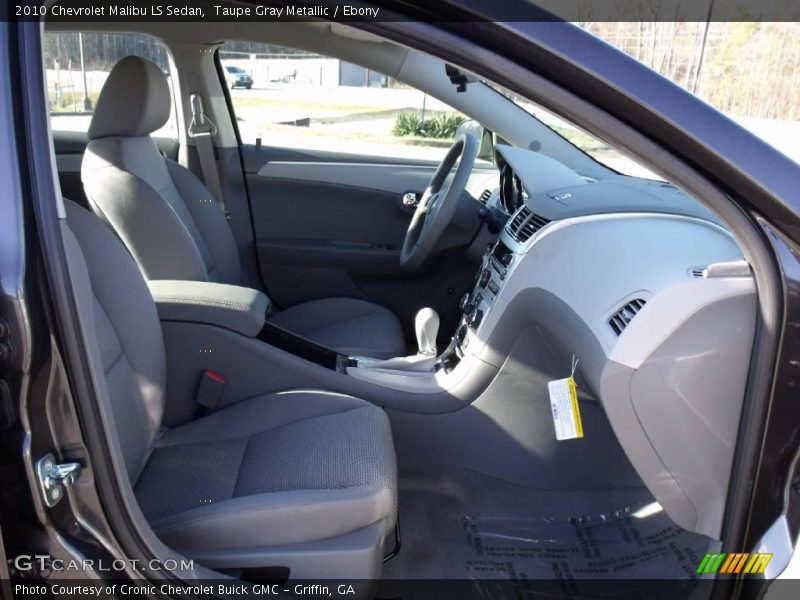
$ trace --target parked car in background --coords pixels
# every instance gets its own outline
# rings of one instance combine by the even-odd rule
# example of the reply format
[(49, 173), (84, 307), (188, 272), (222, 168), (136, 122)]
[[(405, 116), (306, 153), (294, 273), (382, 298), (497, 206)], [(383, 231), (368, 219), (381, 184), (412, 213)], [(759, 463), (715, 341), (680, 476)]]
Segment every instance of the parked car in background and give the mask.
[(225, 74), (226, 83), (229, 89), (233, 89), (237, 87), (243, 87), (247, 89), (251, 89), (253, 84), (253, 79), (247, 72), (240, 68), (232, 65), (227, 65), (225, 68)]

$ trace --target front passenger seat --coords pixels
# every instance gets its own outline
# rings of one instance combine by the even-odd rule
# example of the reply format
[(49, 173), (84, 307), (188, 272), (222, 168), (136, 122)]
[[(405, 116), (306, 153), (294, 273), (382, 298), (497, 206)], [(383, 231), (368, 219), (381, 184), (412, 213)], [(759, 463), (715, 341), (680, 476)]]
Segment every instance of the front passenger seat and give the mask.
[(169, 396), (167, 389), (168, 368), (161, 326), (153, 299), (140, 271), (113, 233), (88, 211), (68, 201), (65, 244), (82, 327), (89, 338), (88, 361), (97, 371), (101, 404), (99, 410), (109, 429), (112, 456), (126, 472), (144, 517), (164, 543), (211, 568), (239, 570), (272, 567), (289, 567), (292, 578), (338, 578), (369, 579), (378, 577), (385, 552), (384, 541), (396, 524), (397, 498), (396, 463), (389, 420), (380, 408), (357, 398), (319, 390), (295, 390), (254, 396), (177, 427), (165, 428), (161, 422)]
[[(171, 108), (169, 85), (163, 73), (153, 62), (129, 55), (114, 66), (99, 96), (88, 133), (90, 141), (83, 159), (81, 175), (89, 205), (117, 234), (127, 247), (147, 279), (193, 280), (242, 285), (240, 261), (235, 239), (221, 208), (206, 187), (191, 171), (162, 156), (149, 135), (167, 123)], [(327, 298), (296, 305), (270, 317), (272, 323), (344, 354), (387, 358), (406, 355), (406, 348), (402, 328), (396, 316), (384, 307), (362, 300), (346, 298)]]

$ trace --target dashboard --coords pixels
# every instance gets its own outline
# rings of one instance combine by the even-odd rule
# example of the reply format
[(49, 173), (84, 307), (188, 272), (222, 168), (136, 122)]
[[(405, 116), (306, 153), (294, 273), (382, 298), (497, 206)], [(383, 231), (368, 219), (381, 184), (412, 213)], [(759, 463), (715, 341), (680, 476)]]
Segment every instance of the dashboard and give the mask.
[[(619, 310), (637, 310), (660, 292), (672, 286), (705, 278), (709, 265), (744, 260), (737, 243), (712, 212), (670, 183), (620, 176), (602, 182), (584, 177), (553, 159), (533, 151), (503, 145), (497, 146), (499, 172), (470, 182), (473, 190), (490, 185), (480, 196), (486, 208), (496, 212), (504, 223), (498, 241), (485, 252), (474, 290), (460, 300), (466, 326), (475, 333), (497, 300), (509, 301), (511, 295), (539, 285), (567, 303), (590, 328), (600, 347), (607, 353), (611, 352), (627, 322), (613, 320)], [(459, 337), (469, 344), (474, 335), (468, 337), (462, 329)], [(637, 306), (628, 307), (630, 301), (636, 301)]]
[(525, 204), (539, 216), (549, 221), (586, 215), (631, 212), (650, 212), (691, 216), (721, 224), (717, 217), (696, 200), (668, 182), (617, 175), (601, 181), (580, 174), (548, 156), (529, 150), (498, 144), (496, 151), (499, 172), (471, 178), (469, 190), (474, 197), (479, 198), (488, 208), (499, 211), (507, 217), (513, 214)]
[[(669, 183), (614, 175), (601, 181), (584, 176), (541, 154), (508, 146), (497, 146), (499, 171), (473, 171), (466, 191), (481, 202), (500, 232), (486, 247), (487, 236), (477, 235), (482, 260), (473, 287), (461, 299), (462, 316), (448, 348), (440, 354), (434, 372), (351, 368), (347, 372), (366, 381), (404, 393), (405, 402), (424, 412), (457, 411), (471, 403), (548, 403), (548, 382), (566, 378), (573, 370), (579, 393), (579, 406), (609, 423), (617, 442), (657, 502), (681, 528), (719, 539), (758, 313), (755, 280), (735, 238), (706, 207)], [(539, 435), (556, 436), (547, 423), (536, 424)], [(555, 441), (551, 444), (582, 444), (581, 440)]]
[[(480, 194), (485, 206), (506, 221), (497, 240), (485, 251), (474, 288), (462, 298), (463, 318), (454, 338), (458, 355), (502, 368), (518, 339), (533, 329), (542, 335), (561, 369), (550, 374), (553, 379), (567, 376), (571, 362), (578, 361), (578, 386), (601, 404), (620, 443), (646, 485), (677, 524), (690, 530), (718, 536), (743, 397), (755, 327), (756, 299), (755, 281), (735, 239), (706, 207), (668, 183), (623, 177), (600, 181), (589, 179), (538, 153), (500, 145), (500, 173), (475, 184), (492, 188)], [(529, 365), (532, 371), (542, 370), (542, 365)], [(706, 463), (697, 465), (697, 456), (703, 456)]]

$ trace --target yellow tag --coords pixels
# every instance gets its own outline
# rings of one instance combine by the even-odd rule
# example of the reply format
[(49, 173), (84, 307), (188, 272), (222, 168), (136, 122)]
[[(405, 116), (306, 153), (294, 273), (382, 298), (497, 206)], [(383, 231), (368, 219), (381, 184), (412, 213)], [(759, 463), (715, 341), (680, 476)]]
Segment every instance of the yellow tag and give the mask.
[(552, 414), (555, 427), (556, 439), (560, 441), (569, 439), (582, 438), (584, 434), (579, 408), (575, 381), (572, 376), (564, 379), (548, 382), (548, 388)]

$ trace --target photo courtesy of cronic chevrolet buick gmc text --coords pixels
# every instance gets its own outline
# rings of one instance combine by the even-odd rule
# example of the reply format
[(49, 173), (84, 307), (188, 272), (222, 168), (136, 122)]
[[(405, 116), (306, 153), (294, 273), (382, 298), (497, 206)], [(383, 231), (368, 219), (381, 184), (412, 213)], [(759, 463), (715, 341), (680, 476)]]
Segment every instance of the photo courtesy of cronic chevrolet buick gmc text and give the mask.
[[(100, 596), (181, 597), (276, 595), (396, 598), (604, 597), (755, 598), (790, 565), (799, 528), (797, 459), (800, 445), (800, 164), (700, 99), (600, 38), (648, 32), (637, 23), (575, 24), (548, 18), (531, 2), (454, 2), (442, 13), (406, 2), (378, 2), (380, 17), (359, 19), (108, 19), (5, 16), (0, 23), (0, 372), (2, 590), (24, 596), (26, 585), (136, 586), (135, 593), (101, 589)], [(758, 24), (753, 27), (795, 49), (797, 23)], [(706, 36), (691, 37), (718, 50), (724, 39), (706, 22)], [(676, 44), (673, 59), (688, 61), (709, 95), (692, 54)]]

